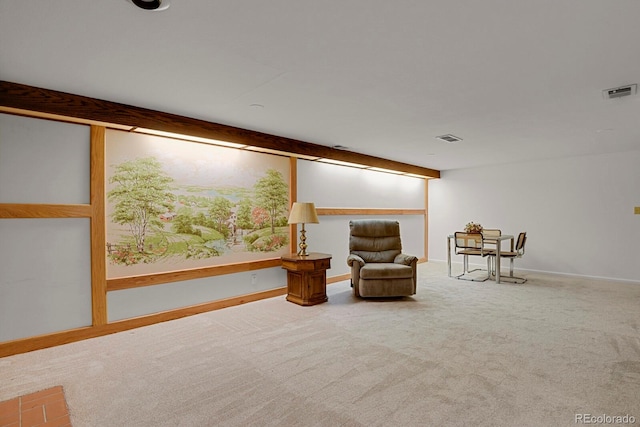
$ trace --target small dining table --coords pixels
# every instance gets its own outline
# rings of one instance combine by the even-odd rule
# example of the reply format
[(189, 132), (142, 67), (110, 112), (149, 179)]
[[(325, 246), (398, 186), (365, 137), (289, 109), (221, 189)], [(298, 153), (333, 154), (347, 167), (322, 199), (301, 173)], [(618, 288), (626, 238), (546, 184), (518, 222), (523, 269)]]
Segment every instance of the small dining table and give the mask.
[[(510, 240), (510, 251), (514, 251), (514, 236), (505, 234), (503, 235), (495, 236), (493, 235), (489, 238), (485, 238), (484, 243), (495, 244), (495, 255), (496, 259), (495, 268), (495, 279), (496, 283), (500, 283), (501, 254), (501, 250), (502, 242), (506, 240)], [(451, 270), (451, 264), (452, 260), (451, 255), (451, 240), (455, 238), (455, 234), (450, 234), (447, 238), (447, 253), (448, 277), (452, 277)]]

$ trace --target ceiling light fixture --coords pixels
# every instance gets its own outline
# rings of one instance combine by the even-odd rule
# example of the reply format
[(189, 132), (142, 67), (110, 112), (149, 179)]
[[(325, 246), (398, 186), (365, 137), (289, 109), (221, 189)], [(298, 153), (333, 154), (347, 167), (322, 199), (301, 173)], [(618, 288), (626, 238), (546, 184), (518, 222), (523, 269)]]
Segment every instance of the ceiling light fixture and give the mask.
[(403, 175), (406, 173), (405, 172), (388, 169), (384, 168), (375, 167), (371, 167), (366, 170), (368, 170), (387, 173), (398, 175)]
[(136, 127), (130, 131), (140, 134), (150, 135), (181, 140), (193, 142), (202, 143), (219, 146), (234, 148), (243, 148), (248, 147), (244, 144), (229, 142), (194, 136), (167, 132), (150, 129)]
[(145, 10), (156, 11), (162, 11), (168, 9), (170, 5), (170, 0), (125, 0), (130, 3), (131, 3), (140, 8)]
[(369, 166), (360, 164), (349, 162), (337, 160), (325, 158), (321, 158), (317, 159), (318, 162), (331, 164), (351, 167), (358, 168), (363, 169), (361, 168), (366, 168)]

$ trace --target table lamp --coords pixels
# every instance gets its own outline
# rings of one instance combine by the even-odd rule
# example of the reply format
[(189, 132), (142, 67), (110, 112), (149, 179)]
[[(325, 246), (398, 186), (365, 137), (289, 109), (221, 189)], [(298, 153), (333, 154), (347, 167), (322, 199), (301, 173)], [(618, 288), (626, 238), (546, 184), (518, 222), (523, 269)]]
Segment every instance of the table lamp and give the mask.
[(306, 250), (307, 248), (305, 232), (305, 223), (319, 223), (319, 222), (314, 203), (306, 202), (294, 202), (291, 211), (288, 221), (288, 224), (303, 224), (300, 233), (300, 242), (299, 244), (300, 250), (296, 255), (303, 256), (307, 256), (308, 254)]

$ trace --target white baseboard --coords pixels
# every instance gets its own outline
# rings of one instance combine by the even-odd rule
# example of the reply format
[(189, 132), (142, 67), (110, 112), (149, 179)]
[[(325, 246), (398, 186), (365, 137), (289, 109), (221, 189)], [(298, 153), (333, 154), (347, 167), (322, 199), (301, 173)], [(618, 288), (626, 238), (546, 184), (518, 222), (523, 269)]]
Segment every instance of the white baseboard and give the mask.
[[(640, 285), (640, 281), (636, 280), (627, 279), (612, 277), (588, 275), (582, 274), (561, 272), (521, 268), (514, 268), (514, 271), (531, 272), (536, 273), (558, 275), (572, 277), (576, 277), (588, 279), (613, 281), (633, 284)], [(475, 268), (481, 268), (486, 267), (486, 262), (484, 263), (469, 263), (469, 266)], [(446, 264), (447, 260), (429, 259), (428, 262), (437, 262)], [(452, 266), (458, 266), (458, 268), (462, 268), (463, 262), (452, 262)]]

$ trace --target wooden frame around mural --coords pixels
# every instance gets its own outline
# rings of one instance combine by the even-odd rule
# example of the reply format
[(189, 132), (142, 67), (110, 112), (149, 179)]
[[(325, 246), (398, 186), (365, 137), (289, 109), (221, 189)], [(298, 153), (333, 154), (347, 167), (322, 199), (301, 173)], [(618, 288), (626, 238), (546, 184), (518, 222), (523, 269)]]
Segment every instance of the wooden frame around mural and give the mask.
[(106, 233), (107, 279), (112, 279), (145, 275), (162, 275), (165, 279), (172, 277), (162, 273), (262, 261), (281, 257), (289, 252), (290, 235), (287, 221), (290, 203), (289, 159), (283, 156), (170, 138), (108, 129), (106, 135)]

